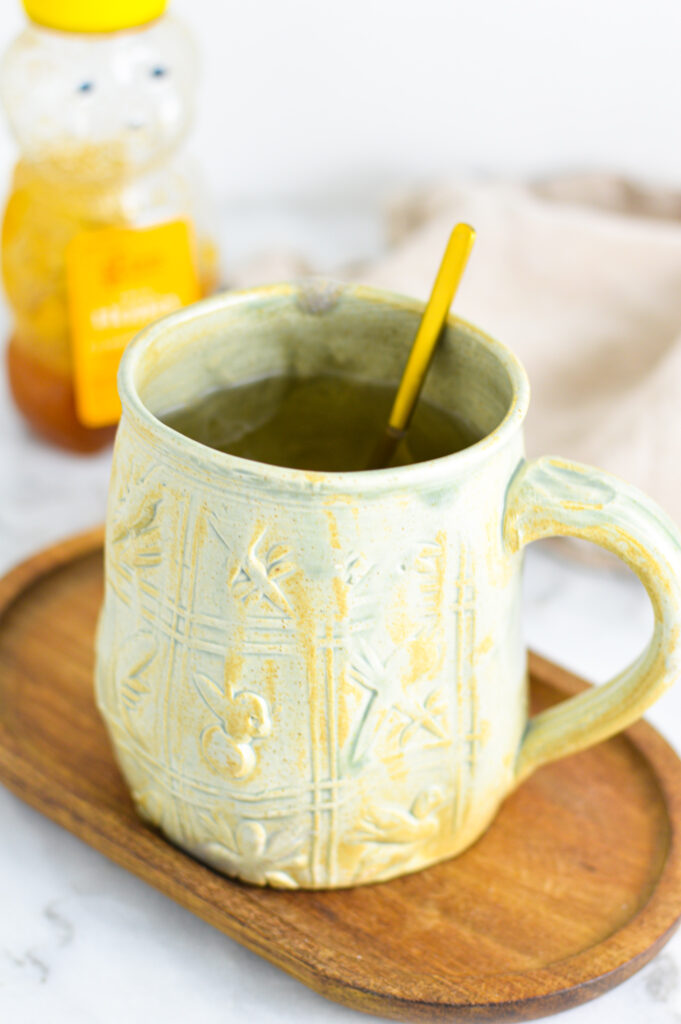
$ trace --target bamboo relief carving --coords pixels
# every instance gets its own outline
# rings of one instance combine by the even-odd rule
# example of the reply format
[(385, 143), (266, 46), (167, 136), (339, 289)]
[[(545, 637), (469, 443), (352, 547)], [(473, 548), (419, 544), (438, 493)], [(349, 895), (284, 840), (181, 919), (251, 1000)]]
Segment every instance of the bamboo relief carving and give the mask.
[(161, 507), (163, 498), (163, 489), (159, 481), (154, 482), (157, 475), (154, 468), (139, 467), (115, 489), (112, 482), (113, 499), (111, 503), (109, 560), (120, 570), (131, 572), (154, 568), (162, 563)]
[[(129, 751), (144, 750), (149, 759), (146, 770), (136, 772), (133, 789), (141, 813), (170, 834), (179, 833), (202, 856), (223, 871), (263, 884), (292, 887), (302, 884), (334, 884), (351, 872), (354, 880), (389, 874), (416, 859), (423, 846), (435, 840), (451, 815), (455, 797), (441, 784), (425, 782), (401, 802), (385, 799), (374, 765), (397, 763), (413, 750), (429, 751), (452, 743), (453, 723), (467, 746), (465, 777), (474, 770), (477, 720), (472, 698), (449, 694), (441, 678), (448, 626), (444, 610), (445, 548), (443, 536), (412, 542), (406, 552), (348, 552), (340, 565), (334, 592), (338, 615), (335, 627), (323, 626), (312, 605), (301, 602), (301, 582), (310, 587), (292, 545), (281, 541), (268, 521), (256, 520), (241, 551), (218, 510), (157, 485), (152, 470), (121, 490), (114, 504), (109, 559), (127, 608), (140, 607), (147, 624), (123, 641), (116, 655), (117, 727)], [(279, 671), (291, 673), (296, 665), (309, 676), (308, 724), (295, 742), (307, 772), (279, 795), (259, 781), (262, 756), (271, 743), (274, 757), (290, 745), (274, 712), (266, 667), (279, 658)], [(461, 554), (455, 615), (456, 660), (463, 677), (473, 632), (472, 567)], [(199, 760), (188, 773), (186, 752), (168, 768), (164, 766), (179, 692), (193, 694), (194, 744)], [(194, 604), (197, 575), (203, 565), (222, 568), (224, 588), (212, 612), (198, 612)], [(397, 637), (389, 632), (385, 592), (387, 578), (409, 588), (409, 607)], [(172, 523), (173, 558), (164, 577), (149, 575), (163, 568), (164, 516)], [(347, 786), (360, 776), (369, 782), (360, 806), (349, 800)], [(216, 789), (198, 786), (200, 764)], [(203, 545), (190, 540), (203, 528)], [(215, 658), (222, 648), (221, 668)]]
[(283, 544), (273, 543), (261, 550), (268, 527), (261, 527), (255, 531), (245, 556), (234, 570), (230, 579), (230, 586), (235, 597), (247, 607), (251, 604), (260, 603), (266, 610), (271, 608), (287, 614), (291, 613), (289, 603), (281, 588), (281, 583), (296, 570), (294, 563), (289, 560), (290, 548)]
[(119, 698), (122, 719), (131, 737), (144, 748), (148, 750), (152, 749), (154, 736), (154, 665), (158, 652), (158, 639), (150, 632), (141, 631), (134, 634), (124, 643), (118, 657)]

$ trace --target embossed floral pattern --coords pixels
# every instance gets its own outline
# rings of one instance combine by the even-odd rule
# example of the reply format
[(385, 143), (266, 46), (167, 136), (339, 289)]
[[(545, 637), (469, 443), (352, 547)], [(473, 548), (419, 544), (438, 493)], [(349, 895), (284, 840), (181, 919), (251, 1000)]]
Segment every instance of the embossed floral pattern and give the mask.
[(194, 684), (205, 704), (219, 722), (202, 729), (200, 737), (201, 752), (208, 763), (217, 774), (227, 774), (236, 779), (245, 779), (253, 773), (257, 760), (253, 742), (270, 734), (272, 725), (268, 705), (264, 698), (249, 690), (237, 691), (227, 677), (223, 690), (206, 676), (197, 672), (194, 676)]
[[(419, 730), (423, 730), (431, 736), (435, 742), (446, 742), (448, 738), (445, 707), (441, 688), (435, 687), (423, 700), (403, 694), (400, 675), (395, 666), (400, 653), (399, 647), (387, 659), (382, 660), (366, 638), (356, 643), (347, 675), (370, 694), (350, 744), (348, 755), (348, 765), (358, 765), (363, 764), (377, 738), (390, 726), (391, 735), (398, 734), (400, 747), (404, 747)], [(388, 717), (391, 711), (395, 720), (391, 724)]]
[(355, 831), (351, 836), (351, 842), (360, 843), (365, 847), (358, 863), (355, 880), (364, 875), (374, 876), (395, 868), (398, 864), (405, 865), (414, 857), (424, 844), (435, 837), (441, 829), (440, 810), (444, 803), (444, 797), (439, 787), (433, 785), (417, 794), (409, 809), (393, 804), (383, 803), (374, 805), (365, 810)]
[(395, 707), (402, 720), (399, 730), (399, 742), (402, 747), (406, 746), (414, 734), (422, 729), (437, 741), (445, 742), (449, 740), (449, 735), (446, 724), (446, 707), (443, 696), (442, 689), (438, 687), (431, 691), (422, 703), (415, 700), (408, 701), (404, 700)]
[(149, 490), (142, 487), (138, 489), (129, 484), (121, 493), (113, 514), (111, 539), (118, 561), (130, 569), (152, 568), (160, 565), (162, 557), (161, 533), (159, 526), (159, 510), (162, 498), (162, 491), (159, 485)]
[(158, 446), (145, 447), (124, 422), (119, 436), (108, 529), (106, 602), (100, 630), (98, 696), (123, 770), (140, 812), (175, 842), (225, 872), (251, 882), (289, 887), (351, 884), (386, 878), (421, 866), (446, 853), (454, 830), (465, 825), (484, 778), (481, 770), (486, 721), (490, 673), (503, 663), (478, 667), (478, 591), (486, 570), (476, 570), (476, 546), (458, 522), (437, 534), (434, 506), (412, 524), (397, 502), (393, 507), (405, 530), (381, 529), (381, 517), (335, 500), (339, 547), (326, 550), (326, 515), (309, 521), (322, 523), (318, 539), (299, 504), (280, 494), (275, 507), (267, 494), (160, 457)]
[(378, 567), (373, 563), (368, 563), (364, 555), (352, 553), (344, 564), (341, 579), (348, 589), (348, 604), (353, 622), (360, 622), (370, 620), (376, 615), (377, 603), (376, 583), (377, 579), (376, 571)]
[(287, 560), (291, 550), (283, 544), (272, 544), (261, 557), (258, 550), (264, 538), (266, 531), (266, 526), (256, 532), (244, 558), (232, 575), (230, 582), (234, 596), (245, 604), (260, 601), (280, 611), (288, 613), (290, 609), (287, 599), (278, 584), (295, 570), (293, 563)]
[(230, 875), (236, 875), (250, 882), (262, 885), (266, 884), (280, 888), (298, 888), (298, 883), (294, 876), (295, 871), (304, 867), (307, 859), (303, 846), (304, 840), (301, 832), (293, 832), (287, 827), (269, 832), (263, 824), (257, 821), (242, 820), (235, 827), (223, 812), (217, 812), (210, 816), (204, 815), (201, 820), (211, 837), (199, 843), (199, 852), (204, 855), (219, 869)]

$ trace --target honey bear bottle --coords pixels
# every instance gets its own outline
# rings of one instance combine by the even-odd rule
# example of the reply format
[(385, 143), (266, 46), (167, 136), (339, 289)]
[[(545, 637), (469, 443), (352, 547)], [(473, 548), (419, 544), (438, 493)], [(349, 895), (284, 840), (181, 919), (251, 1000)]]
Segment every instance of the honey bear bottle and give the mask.
[(125, 343), (145, 324), (212, 291), (217, 283), (217, 251), (205, 226), (199, 200), (201, 192), (177, 159), (192, 119), (196, 72), (195, 54), (185, 28), (165, 12), (165, 0), (23, 0), (30, 23), (6, 52), (0, 73), (0, 91), (12, 131), (21, 149), (4, 215), (1, 243), (3, 281), (14, 319), (8, 346), (8, 370), (13, 397), (27, 419), (42, 435), (66, 447), (80, 451), (95, 450), (111, 438), (119, 412), (114, 376)]

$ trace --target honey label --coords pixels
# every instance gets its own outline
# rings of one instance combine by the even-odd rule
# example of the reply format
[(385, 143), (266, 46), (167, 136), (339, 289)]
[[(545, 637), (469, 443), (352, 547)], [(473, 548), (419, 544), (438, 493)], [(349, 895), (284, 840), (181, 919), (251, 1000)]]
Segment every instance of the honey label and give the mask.
[(73, 361), (76, 410), (80, 421), (90, 428), (116, 423), (121, 413), (116, 384), (118, 365), (124, 348), (137, 331), (151, 322), (199, 298), (199, 283), (194, 257), (193, 231), (185, 221), (175, 221), (148, 228), (124, 228), (112, 227), (79, 233), (69, 244), (66, 254), (66, 272)]

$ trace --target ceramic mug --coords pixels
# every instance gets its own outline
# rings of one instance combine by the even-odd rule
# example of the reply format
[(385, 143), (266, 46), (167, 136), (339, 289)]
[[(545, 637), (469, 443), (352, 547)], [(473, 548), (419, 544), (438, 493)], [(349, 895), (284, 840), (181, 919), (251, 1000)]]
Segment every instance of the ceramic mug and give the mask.
[[(189, 402), (211, 389), (275, 373), (308, 375), (322, 372), (397, 383), (424, 306), (417, 301), (361, 287), (318, 282), (300, 286), (289, 284), (213, 297), (144, 329), (125, 353), (118, 378), (123, 412), (116, 443), (106, 536), (106, 592), (98, 636), (96, 697), (138, 811), (176, 844), (219, 870), (249, 882), (284, 887), (338, 887), (377, 881), (431, 865), (468, 847), (488, 826), (504, 797), (536, 767), (598, 742), (635, 721), (676, 677), (680, 660), (681, 542), (674, 526), (646, 496), (605, 472), (552, 457), (524, 461), (523, 422), (530, 398), (525, 371), (510, 350), (461, 320), (450, 318), (428, 378), (424, 395), (442, 407), (455, 409), (477, 428), (483, 440), (456, 454), (412, 466), (353, 473), (308, 472), (257, 463), (206, 448), (165, 426), (155, 414)], [(560, 533), (589, 539), (618, 554), (641, 578), (654, 604), (653, 642), (633, 666), (610, 682), (528, 719), (526, 657), (520, 630), (521, 551), (532, 540)]]

